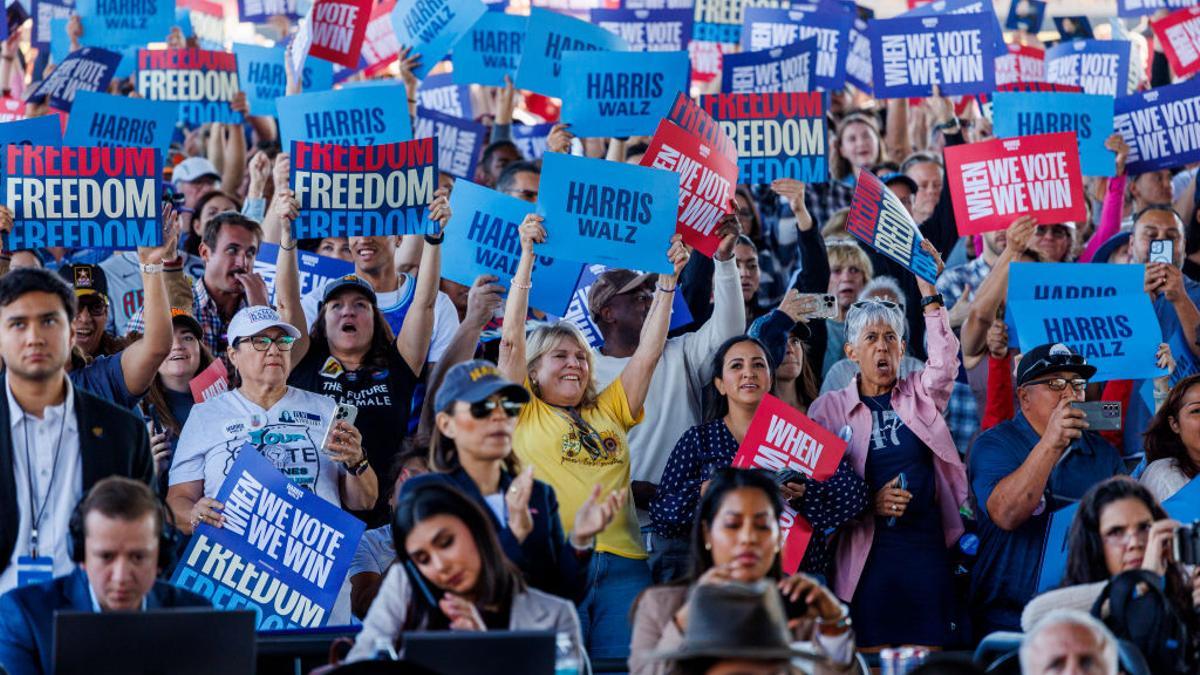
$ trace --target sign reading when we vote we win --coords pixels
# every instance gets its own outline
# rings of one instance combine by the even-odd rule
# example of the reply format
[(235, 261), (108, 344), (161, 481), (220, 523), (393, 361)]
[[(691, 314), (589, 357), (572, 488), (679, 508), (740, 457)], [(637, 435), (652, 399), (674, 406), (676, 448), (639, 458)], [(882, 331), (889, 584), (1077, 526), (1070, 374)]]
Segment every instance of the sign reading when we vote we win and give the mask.
[(849, 35), (854, 19), (852, 5), (848, 7), (840, 2), (824, 3), (817, 11), (805, 12), (798, 8), (780, 9), (765, 7), (747, 7), (744, 12), (741, 46), (744, 53), (792, 45), (812, 38), (817, 42), (810, 49), (814, 55), (811, 66), (813, 89), (828, 91), (843, 88), (846, 75), (846, 64), (850, 47)]
[[(734, 467), (749, 469), (762, 469), (774, 474), (786, 469), (795, 470), (817, 481), (825, 481), (834, 474), (847, 448), (847, 443), (784, 402), (768, 394), (762, 399), (732, 463)], [(792, 574), (797, 571), (813, 533), (811, 525), (790, 506), (785, 504), (779, 523), (783, 540), (782, 565), (785, 573)]]
[(4, 250), (30, 249), (58, 246), (77, 248), (100, 247), (127, 249), (162, 244), (162, 227), (160, 217), (162, 154), (157, 150), (141, 148), (50, 147), (26, 145), (9, 145), (4, 148), (5, 168), (2, 181), (4, 202), (13, 212), (13, 228), (4, 239)]
[(1200, 160), (1200, 85), (1193, 79), (1176, 84), (1159, 87), (1116, 99), (1114, 106), (1114, 127), (1130, 147), (1126, 170), (1132, 175), (1185, 165)]
[(1150, 24), (1161, 45), (1173, 72), (1179, 77), (1184, 77), (1200, 70), (1200, 7), (1191, 7), (1177, 11)]
[(816, 38), (810, 38), (787, 45), (756, 51), (750, 51), (726, 55), (722, 60), (722, 93), (750, 93), (805, 92), (813, 89), (813, 67), (818, 55)]
[(923, 237), (904, 204), (873, 174), (862, 172), (859, 176), (847, 221), (846, 229), (852, 235), (930, 283), (934, 283), (937, 276), (937, 266), (932, 256), (921, 248)]
[(1069, 42), (1062, 42), (1047, 51), (1045, 59), (1046, 82), (1080, 86), (1085, 93), (1118, 97), (1126, 94), (1128, 89), (1131, 43), (1124, 40), (1077, 40)]
[(216, 497), (224, 506), (222, 528), (199, 524), (172, 577), (170, 583), (208, 598), (217, 609), (253, 609), (258, 630), (313, 628), (327, 625), (365, 526), (361, 521), (310, 491), (295, 485), (249, 443), (241, 448)]
[(717, 121), (736, 149), (740, 181), (749, 184), (766, 184), (778, 178), (793, 178), (806, 183), (817, 183), (828, 181), (824, 95), (818, 92), (797, 93), (704, 95), (699, 106)]
[(423, 138), (412, 141), (371, 146), (340, 146), (297, 141), (292, 144), (291, 183), (300, 207), (300, 214), (293, 224), (293, 235), (297, 240), (349, 236), (377, 236), (411, 234), (433, 234), (426, 216), (426, 208), (433, 199), (437, 181), (436, 138)]
[(1005, 139), (994, 139), (977, 143), (946, 148), (946, 172), (959, 233), (965, 236), (1008, 227), (1017, 216), (1032, 215), (1041, 223), (1059, 223), (1086, 220), (1086, 208), (1075, 133), (1061, 132)]
[(933, 86), (938, 85), (942, 94), (947, 95), (990, 93), (995, 87), (994, 43), (992, 39), (994, 16), (981, 13), (896, 18), (872, 21), (869, 28), (872, 40), (873, 84), (877, 98), (925, 97), (932, 95)]

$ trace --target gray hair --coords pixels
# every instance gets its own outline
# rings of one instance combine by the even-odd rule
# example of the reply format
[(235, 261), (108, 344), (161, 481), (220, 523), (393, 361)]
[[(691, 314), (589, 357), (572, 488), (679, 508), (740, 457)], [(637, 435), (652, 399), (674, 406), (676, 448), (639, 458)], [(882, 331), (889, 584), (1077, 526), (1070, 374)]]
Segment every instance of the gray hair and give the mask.
[[(893, 297), (900, 306), (901, 314), (906, 312), (906, 297), (895, 278), (887, 275), (881, 275), (870, 280), (864, 287), (858, 297), (858, 301), (867, 301), (875, 298), (882, 292)], [(906, 317), (903, 322), (903, 330), (899, 331), (900, 337), (907, 339), (908, 322)]]
[(1055, 627), (1064, 625), (1084, 627), (1092, 633), (1100, 649), (1104, 664), (1104, 675), (1118, 675), (1118, 651), (1117, 640), (1108, 628), (1098, 619), (1087, 613), (1078, 610), (1064, 609), (1056, 609), (1046, 614), (1025, 637), (1019, 651), (1019, 657), (1022, 673), (1033, 673), (1031, 660), (1035, 642), (1042, 633)]
[(880, 322), (887, 323), (902, 339), (906, 331), (906, 320), (902, 309), (897, 306), (889, 307), (879, 300), (870, 299), (852, 305), (846, 316), (846, 344), (852, 344), (856, 343), (867, 326)]

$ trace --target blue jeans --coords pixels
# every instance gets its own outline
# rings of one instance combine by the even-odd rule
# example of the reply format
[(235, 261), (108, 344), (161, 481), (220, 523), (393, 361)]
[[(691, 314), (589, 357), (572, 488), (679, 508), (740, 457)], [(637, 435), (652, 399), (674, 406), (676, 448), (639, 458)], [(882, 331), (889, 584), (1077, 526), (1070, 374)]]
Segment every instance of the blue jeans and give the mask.
[(589, 563), (586, 595), (577, 608), (581, 626), (583, 642), (592, 658), (611, 659), (627, 659), (630, 653), (631, 631), (632, 626), (630, 614), (633, 603), (642, 590), (652, 584), (649, 569), (645, 560), (630, 559), (605, 552), (594, 552)]

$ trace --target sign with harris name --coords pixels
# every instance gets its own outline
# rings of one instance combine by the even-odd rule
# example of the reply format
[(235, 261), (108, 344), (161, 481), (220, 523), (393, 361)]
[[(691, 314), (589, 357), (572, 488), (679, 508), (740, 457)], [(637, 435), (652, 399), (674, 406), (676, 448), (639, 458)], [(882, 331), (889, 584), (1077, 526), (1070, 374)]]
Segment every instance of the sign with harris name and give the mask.
[(110, 47), (141, 45), (164, 40), (174, 24), (176, 3), (172, 0), (140, 0), (136, 2), (109, 2), (105, 0), (76, 0), (76, 12), (80, 17), (85, 36), (92, 36)]
[(998, 138), (978, 143), (947, 147), (945, 152), (947, 177), (958, 230), (963, 236), (1005, 229), (1019, 216), (1032, 215), (1042, 224), (1082, 221), (1087, 215), (1075, 133), (1060, 132), (1010, 138)]
[[(525, 216), (535, 211), (537, 205), (495, 191), (466, 180), (456, 182), (450, 201), (452, 215), (442, 253), (442, 277), (470, 287), (477, 276), (487, 274), (497, 276), (496, 283), (508, 290), (521, 256), (519, 227)], [(536, 256), (534, 264), (529, 300), (530, 306), (552, 315), (560, 316), (565, 313), (583, 267), (582, 263), (556, 260), (545, 256)]]
[(1062, 132), (1075, 132), (1078, 141), (1081, 173), (1086, 176), (1113, 176), (1115, 172), (1115, 154), (1104, 147), (1105, 140), (1113, 133), (1113, 97), (1078, 93), (1033, 93), (997, 92), (992, 98), (994, 135), (1003, 138)]
[(515, 81), (517, 88), (528, 89), (547, 96), (562, 98), (564, 90), (562, 78), (562, 58), (564, 53), (570, 51), (625, 51), (629, 47), (622, 38), (598, 26), (545, 9), (535, 7), (530, 10), (525, 39)]
[(876, 98), (928, 97), (932, 95), (933, 86), (937, 85), (943, 95), (991, 93), (995, 87), (995, 52), (992, 34), (994, 18), (981, 13), (911, 17), (904, 16), (885, 20), (873, 20), (869, 27), (872, 45), (873, 83)]
[(136, 77), (137, 91), (143, 98), (159, 101), (179, 101), (180, 119), (188, 126), (192, 127), (211, 122), (241, 124), (243, 120), (242, 114), (233, 111), (230, 103), (239, 90), (236, 56), (232, 53), (191, 48), (158, 50), (140, 49), (137, 56), (138, 62)]
[(437, 141), (433, 137), (410, 141), (362, 146), (346, 146), (294, 141), (292, 145), (290, 184), (300, 205), (300, 213), (292, 226), (295, 239), (315, 239), (346, 236), (376, 236), (435, 233), (434, 226), (426, 217), (427, 206), (432, 202), (437, 184)]
[(566, 52), (562, 59), (563, 87), (562, 120), (571, 124), (571, 131), (579, 137), (624, 137), (653, 134), (659, 120), (667, 114), (677, 94), (689, 88), (690, 62), (687, 52), (608, 52), (601, 55), (591, 52)]
[(627, 42), (630, 51), (686, 51), (692, 35), (693, 13), (690, 7), (684, 9), (615, 9), (599, 8), (591, 10), (590, 18), (593, 23), (619, 36)]
[(515, 79), (517, 67), (522, 57), (527, 17), (500, 12), (485, 12), (454, 47), (452, 52), (453, 80), (456, 84), (478, 84), (486, 86), (504, 86), (504, 76)]
[[(835, 472), (847, 449), (847, 443), (803, 414), (772, 395), (766, 394), (760, 404), (732, 462), (732, 466), (745, 469), (759, 469), (775, 474), (787, 469), (797, 471), (816, 481), (827, 481)], [(789, 505), (785, 504), (779, 523), (783, 541), (781, 554), (783, 571), (787, 574), (793, 574), (798, 570), (813, 532), (811, 525)]]
[(372, 9), (372, 0), (315, 0), (306, 22), (311, 36), (308, 55), (350, 68), (358, 66), (362, 46)]
[(1200, 6), (1193, 6), (1172, 13), (1150, 24), (1175, 75), (1181, 78), (1200, 71)]
[(1045, 60), (1046, 82), (1080, 86), (1085, 93), (1118, 97), (1127, 94), (1131, 48), (1130, 42), (1120, 40), (1076, 40), (1060, 43), (1047, 50)]
[(850, 32), (855, 19), (852, 7), (836, 1), (827, 1), (814, 10), (807, 11), (794, 7), (790, 9), (748, 6), (744, 11), (740, 45), (744, 53), (779, 47), (784, 47), (812, 38), (816, 38), (815, 57), (813, 64), (813, 88), (828, 91), (843, 88), (846, 76), (846, 63), (850, 48)]
[[(1044, 263), (1014, 263), (1010, 271), (1008, 302), (1011, 318), (1015, 321), (1020, 348), (1025, 351), (1039, 344), (1062, 343), (1084, 356), (1089, 364), (1097, 368), (1093, 381), (1153, 378), (1167, 373), (1156, 365), (1155, 353), (1164, 336), (1149, 298), (1142, 288), (1144, 265), (1087, 264), (1087, 270), (1077, 270), (1069, 285), (1055, 289), (1044, 288), (1051, 278), (1043, 273)], [(1112, 270), (1118, 267), (1132, 267), (1136, 274), (1123, 270)]]
[(723, 94), (702, 96), (700, 105), (718, 124), (731, 141), (737, 156), (739, 182), (750, 184), (766, 184), (778, 178), (793, 178), (808, 184), (828, 181), (827, 142), (824, 97), (820, 92), (777, 94)]
[(35, 101), (45, 96), (48, 104), (52, 109), (70, 113), (76, 94), (81, 91), (106, 91), (115, 73), (122, 56), (118, 52), (92, 47), (83, 47), (71, 53), (41, 82), (30, 91), (26, 98), (27, 101)]
[[(270, 47), (238, 43), (233, 45), (233, 52), (237, 60), (239, 88), (245, 92), (250, 115), (275, 116), (277, 112), (276, 99), (286, 95), (286, 48), (282, 46)], [(302, 90), (306, 92), (324, 91), (330, 89), (333, 83), (333, 67), (330, 62), (318, 59), (305, 59), (300, 76)]]
[(1163, 86), (1115, 99), (1114, 129), (1124, 137), (1130, 148), (1126, 166), (1128, 174), (1133, 175), (1161, 169), (1178, 167), (1200, 160), (1200, 85), (1193, 79), (1176, 84)]
[(729, 212), (738, 176), (737, 165), (696, 136), (687, 132), (665, 118), (660, 123), (641, 162), (642, 166), (673, 171), (679, 175), (680, 197), (676, 229), (682, 236), (685, 243), (711, 258), (721, 242), (716, 229), (721, 219)]
[(544, 217), (548, 235), (545, 243), (536, 245), (536, 253), (559, 260), (569, 260), (583, 263), (596, 262), (623, 268), (643, 269), (651, 272), (668, 273), (674, 271), (666, 254), (675, 229), (679, 192), (679, 177), (672, 172), (615, 162), (549, 152), (544, 157), (537, 212)]
[(50, 247), (134, 249), (140, 246), (156, 246), (162, 243), (161, 194), (162, 152), (153, 149), (106, 147), (56, 147), (15, 144), (4, 147), (5, 170), (1, 181), (4, 203), (13, 211), (13, 228), (4, 238), (4, 250)]
[(63, 142), (68, 146), (121, 147), (139, 147), (156, 149), (164, 153), (168, 150), (179, 116), (178, 103), (111, 95), (97, 92), (81, 91), (77, 95), (67, 126)]
[(418, 108), (418, 115), (415, 126), (416, 138), (432, 137), (438, 139), (438, 169), (457, 178), (473, 179), (488, 130), (481, 124), (472, 120), (457, 118), (432, 110)]
[(216, 528), (204, 523), (198, 525), (172, 577), (170, 583), (208, 598), (217, 609), (253, 609), (257, 615), (256, 630), (275, 630), (315, 628), (327, 625), (365, 526), (351, 514), (296, 485), (248, 443), (241, 448), (216, 497), (223, 505), (223, 527)]
[(868, 172), (860, 172), (847, 220), (846, 229), (852, 235), (930, 283), (934, 283), (937, 276), (936, 262), (920, 245), (924, 237), (903, 204), (875, 175)]
[(285, 148), (295, 141), (303, 141), (351, 146), (376, 145), (410, 140), (412, 132), (405, 86), (388, 84), (375, 87), (350, 87), (328, 91), (298, 94), (277, 99), (280, 135)]
[(813, 65), (818, 57), (816, 38), (810, 38), (787, 45), (756, 51), (750, 51), (726, 55), (722, 60), (722, 93), (785, 93), (810, 91), (814, 89)]
[(398, 0), (391, 16), (394, 33), (400, 45), (411, 48), (422, 57), (420, 67), (413, 71), (419, 79), (425, 77), (429, 72), (488, 10), (481, 0)]

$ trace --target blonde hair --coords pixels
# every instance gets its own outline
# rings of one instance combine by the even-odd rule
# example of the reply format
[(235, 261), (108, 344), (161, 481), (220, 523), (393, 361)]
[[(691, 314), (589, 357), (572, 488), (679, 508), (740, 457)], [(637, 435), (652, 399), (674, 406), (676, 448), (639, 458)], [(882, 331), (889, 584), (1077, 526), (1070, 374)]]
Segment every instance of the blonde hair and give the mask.
[(850, 210), (849, 206), (833, 211), (820, 231), (822, 236), (827, 242), (834, 238), (845, 238), (850, 236), (846, 230), (846, 224)]
[(874, 275), (873, 266), (870, 259), (857, 243), (851, 239), (832, 239), (827, 242), (827, 256), (830, 268), (852, 266), (858, 267), (863, 273), (866, 282), (870, 282)]
[(868, 127), (874, 133), (877, 143), (877, 153), (870, 165), (878, 164), (886, 160), (886, 153), (883, 139), (878, 122), (875, 117), (867, 113), (859, 111), (850, 113), (842, 119), (837, 128), (835, 137), (830, 149), (833, 161), (830, 162), (832, 177), (839, 180), (843, 179), (853, 174), (854, 168), (848, 159), (841, 154), (841, 141), (847, 129), (853, 124), (862, 124)]
[(540, 326), (527, 336), (526, 360), (531, 392), (541, 398), (536, 376), (536, 371), (542, 357), (556, 347), (560, 340), (566, 338), (574, 341), (585, 353), (588, 366), (588, 379), (583, 398), (576, 407), (583, 408), (593, 406), (599, 398), (595, 378), (595, 358), (586, 337), (576, 325), (566, 320), (561, 320), (555, 323)]

